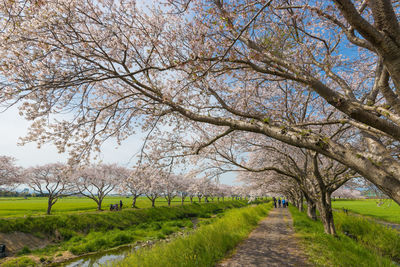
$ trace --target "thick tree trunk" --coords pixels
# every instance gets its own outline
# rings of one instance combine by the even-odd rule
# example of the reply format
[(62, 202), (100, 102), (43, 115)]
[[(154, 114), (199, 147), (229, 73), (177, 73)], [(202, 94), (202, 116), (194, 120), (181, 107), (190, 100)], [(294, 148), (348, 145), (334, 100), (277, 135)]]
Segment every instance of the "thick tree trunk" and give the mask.
[(155, 200), (157, 199), (151, 199), (153, 209), (155, 206)]
[(323, 224), (325, 233), (332, 235), (336, 235), (336, 232), (334, 223), (330, 197), (331, 193), (327, 192), (326, 192), (322, 198), (317, 202), (317, 206), (320, 213), (320, 217)]
[(316, 210), (316, 206), (315, 201), (314, 203), (311, 199), (307, 199), (307, 216), (311, 219), (315, 221), (317, 220)]
[(171, 206), (171, 198), (167, 198), (167, 202), (169, 207)]
[(133, 197), (132, 208), (137, 208), (136, 205), (136, 201), (137, 197)]
[(198, 196), (199, 203), (201, 203), (201, 199), (203, 198), (199, 197)]
[(303, 195), (301, 195), (301, 196), (297, 201), (297, 207), (300, 212), (303, 212), (304, 211), (303, 200)]
[(53, 199), (49, 198), (48, 201), (48, 205), (46, 214), (49, 215), (51, 214), (51, 211), (53, 203)]
[(97, 205), (97, 210), (100, 211), (102, 210), (102, 200), (104, 199), (99, 199), (97, 203), (98, 207)]
[(181, 204), (183, 207), (184, 203), (185, 197), (184, 199), (182, 196), (181, 200)]
[(190, 200), (191, 205), (193, 202), (193, 197), (191, 195)]

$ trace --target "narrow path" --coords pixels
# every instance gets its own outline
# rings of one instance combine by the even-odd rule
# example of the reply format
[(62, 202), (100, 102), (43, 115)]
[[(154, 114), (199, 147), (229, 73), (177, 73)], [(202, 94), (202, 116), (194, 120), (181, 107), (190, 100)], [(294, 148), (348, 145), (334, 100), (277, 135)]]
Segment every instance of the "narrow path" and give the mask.
[(291, 216), (287, 208), (277, 208), (271, 210), (267, 218), (261, 221), (258, 227), (250, 234), (249, 238), (240, 244), (232, 257), (221, 262), (217, 265), (218, 267), (261, 266), (310, 266), (307, 262), (306, 258), (299, 248), (296, 238), (294, 237), (294, 233)]

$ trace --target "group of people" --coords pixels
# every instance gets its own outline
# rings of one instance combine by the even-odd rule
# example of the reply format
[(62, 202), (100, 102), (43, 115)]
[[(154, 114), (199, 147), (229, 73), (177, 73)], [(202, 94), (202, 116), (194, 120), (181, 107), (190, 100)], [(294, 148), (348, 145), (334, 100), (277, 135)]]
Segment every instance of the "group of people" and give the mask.
[(273, 197), (274, 207), (275, 208), (279, 207), (280, 208), (282, 206), (284, 208), (290, 205), (289, 204), (289, 203), (284, 197), (281, 201), (281, 198), (275, 199), (277, 198)]
[(123, 203), (121, 199), (119, 205), (117, 204), (110, 204), (110, 211), (115, 211), (122, 210)]

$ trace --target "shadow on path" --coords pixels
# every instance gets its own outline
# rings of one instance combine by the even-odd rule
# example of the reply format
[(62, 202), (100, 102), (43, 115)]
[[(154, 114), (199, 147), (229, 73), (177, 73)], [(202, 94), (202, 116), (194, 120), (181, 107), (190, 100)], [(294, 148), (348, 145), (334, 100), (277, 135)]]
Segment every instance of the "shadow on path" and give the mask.
[(287, 208), (275, 208), (269, 212), (268, 217), (260, 222), (259, 226), (250, 234), (249, 238), (240, 244), (232, 257), (221, 262), (216, 266), (220, 267), (265, 266), (312, 266), (307, 263), (306, 258), (299, 248), (294, 233), (291, 216)]

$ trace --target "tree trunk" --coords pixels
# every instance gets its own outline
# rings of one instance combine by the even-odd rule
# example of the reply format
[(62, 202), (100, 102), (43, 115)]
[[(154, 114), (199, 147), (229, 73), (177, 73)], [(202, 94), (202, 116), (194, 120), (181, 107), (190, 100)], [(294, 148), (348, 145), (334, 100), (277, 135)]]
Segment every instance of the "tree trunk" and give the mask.
[(181, 200), (181, 204), (183, 207), (184, 203), (184, 199), (186, 199), (182, 197)]
[(304, 211), (303, 201), (304, 199), (302, 192), (301, 194), (297, 201), (298, 201), (297, 206), (299, 211), (302, 212)]
[(136, 201), (137, 197), (133, 197), (132, 208), (137, 208), (136, 205)]
[(191, 195), (190, 200), (191, 205), (193, 202), (193, 197)]
[(331, 193), (327, 192), (326, 192), (322, 198), (318, 201), (317, 206), (320, 213), (320, 217), (323, 224), (325, 233), (332, 235), (336, 235), (336, 231), (335, 229), (332, 210), (330, 197)]
[(102, 211), (102, 199), (99, 199), (97, 203), (98, 205), (97, 209), (98, 211)]
[(170, 208), (171, 204), (171, 198), (167, 198), (168, 205)]
[(155, 199), (151, 199), (153, 209), (155, 206), (155, 200), (157, 199), (153, 198)]
[(199, 203), (201, 203), (201, 197), (198, 197)]
[(224, 202), (224, 197), (222, 197), (222, 201)]
[(53, 201), (50, 197), (48, 200), (48, 205), (46, 214), (49, 215), (51, 214), (52, 204), (53, 206)]
[(307, 216), (311, 219), (315, 221), (317, 220), (316, 210), (316, 206), (315, 202), (308, 198), (306, 199), (307, 201)]

